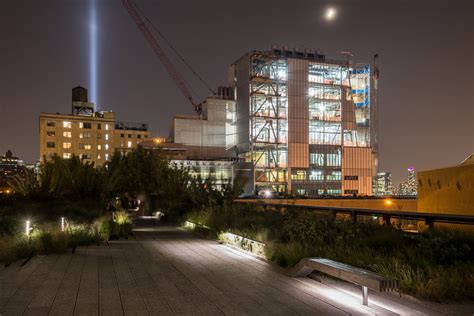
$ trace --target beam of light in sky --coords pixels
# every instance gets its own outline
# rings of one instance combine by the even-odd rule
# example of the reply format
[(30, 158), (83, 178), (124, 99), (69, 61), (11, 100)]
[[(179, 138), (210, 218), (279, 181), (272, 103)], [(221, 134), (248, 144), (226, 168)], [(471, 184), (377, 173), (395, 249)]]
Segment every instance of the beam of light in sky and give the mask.
[(90, 44), (89, 42), (90, 73), (89, 102), (95, 102), (94, 111), (97, 111), (97, 106), (98, 102), (97, 97), (97, 37), (96, 4), (96, 0), (90, 0), (90, 19), (89, 38)]

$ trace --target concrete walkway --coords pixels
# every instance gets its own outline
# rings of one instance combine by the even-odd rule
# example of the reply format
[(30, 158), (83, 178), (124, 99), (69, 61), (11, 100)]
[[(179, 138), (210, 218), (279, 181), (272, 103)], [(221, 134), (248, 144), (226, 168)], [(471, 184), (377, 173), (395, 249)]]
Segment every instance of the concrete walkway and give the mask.
[[(20, 261), (7, 268), (0, 267), (0, 315), (98, 315), (199, 314), (270, 314), (274, 315), (305, 314), (440, 314), (451, 311), (445, 304), (442, 309), (440, 304), (425, 304), (391, 295), (380, 296), (371, 294), (368, 307), (362, 306), (360, 293), (352, 288), (340, 288), (336, 285), (328, 286), (309, 279), (297, 279), (288, 277), (279, 269), (261, 260), (213, 241), (202, 239), (179, 228), (158, 226), (152, 229), (140, 229), (134, 232), (138, 240), (117, 241), (98, 247), (94, 246), (77, 249), (75, 254), (54, 255), (35, 257), (22, 267)], [(456, 311), (457, 315), (472, 312), (467, 305)]]

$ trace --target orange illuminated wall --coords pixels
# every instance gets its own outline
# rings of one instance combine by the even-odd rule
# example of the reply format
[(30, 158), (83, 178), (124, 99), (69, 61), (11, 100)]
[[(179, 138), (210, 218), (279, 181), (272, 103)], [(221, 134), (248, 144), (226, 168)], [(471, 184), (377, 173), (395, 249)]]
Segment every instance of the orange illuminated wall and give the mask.
[(375, 172), (375, 166), (374, 155), (371, 148), (355, 147), (343, 147), (342, 154), (342, 195), (352, 195), (356, 190), (358, 195), (372, 195), (372, 178)]

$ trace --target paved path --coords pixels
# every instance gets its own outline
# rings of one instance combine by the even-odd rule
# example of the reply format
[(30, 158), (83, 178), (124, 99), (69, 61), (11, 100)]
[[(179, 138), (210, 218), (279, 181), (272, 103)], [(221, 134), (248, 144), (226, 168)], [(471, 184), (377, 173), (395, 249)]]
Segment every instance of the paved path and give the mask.
[(0, 268), (0, 315), (98, 315), (201, 314), (270, 314), (274, 315), (309, 314), (436, 314), (443, 310), (392, 296), (370, 296), (368, 308), (361, 305), (360, 293), (352, 288), (339, 288), (322, 284), (306, 278), (298, 279), (288, 277), (278, 268), (244, 253), (212, 241), (199, 238), (188, 232), (176, 228), (160, 226), (150, 230), (142, 229), (135, 231), (136, 240), (110, 242), (110, 246), (88, 247), (77, 249), (75, 254), (52, 255), (34, 258), (22, 267), (18, 261), (7, 268)]

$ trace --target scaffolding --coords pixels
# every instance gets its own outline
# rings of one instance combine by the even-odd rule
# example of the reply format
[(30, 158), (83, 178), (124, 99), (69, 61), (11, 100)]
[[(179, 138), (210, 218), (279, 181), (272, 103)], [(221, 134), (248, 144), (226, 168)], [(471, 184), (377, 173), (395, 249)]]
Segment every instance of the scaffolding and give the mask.
[(270, 188), (279, 192), (284, 192), (287, 188), (287, 157), (288, 153), (287, 134), (287, 111), (288, 107), (287, 90), (287, 76), (288, 68), (287, 61), (272, 55), (259, 53), (255, 53), (250, 56), (250, 105), (249, 110), (250, 128), (250, 150), (247, 157), (253, 164), (254, 187), (257, 191), (262, 188)]

